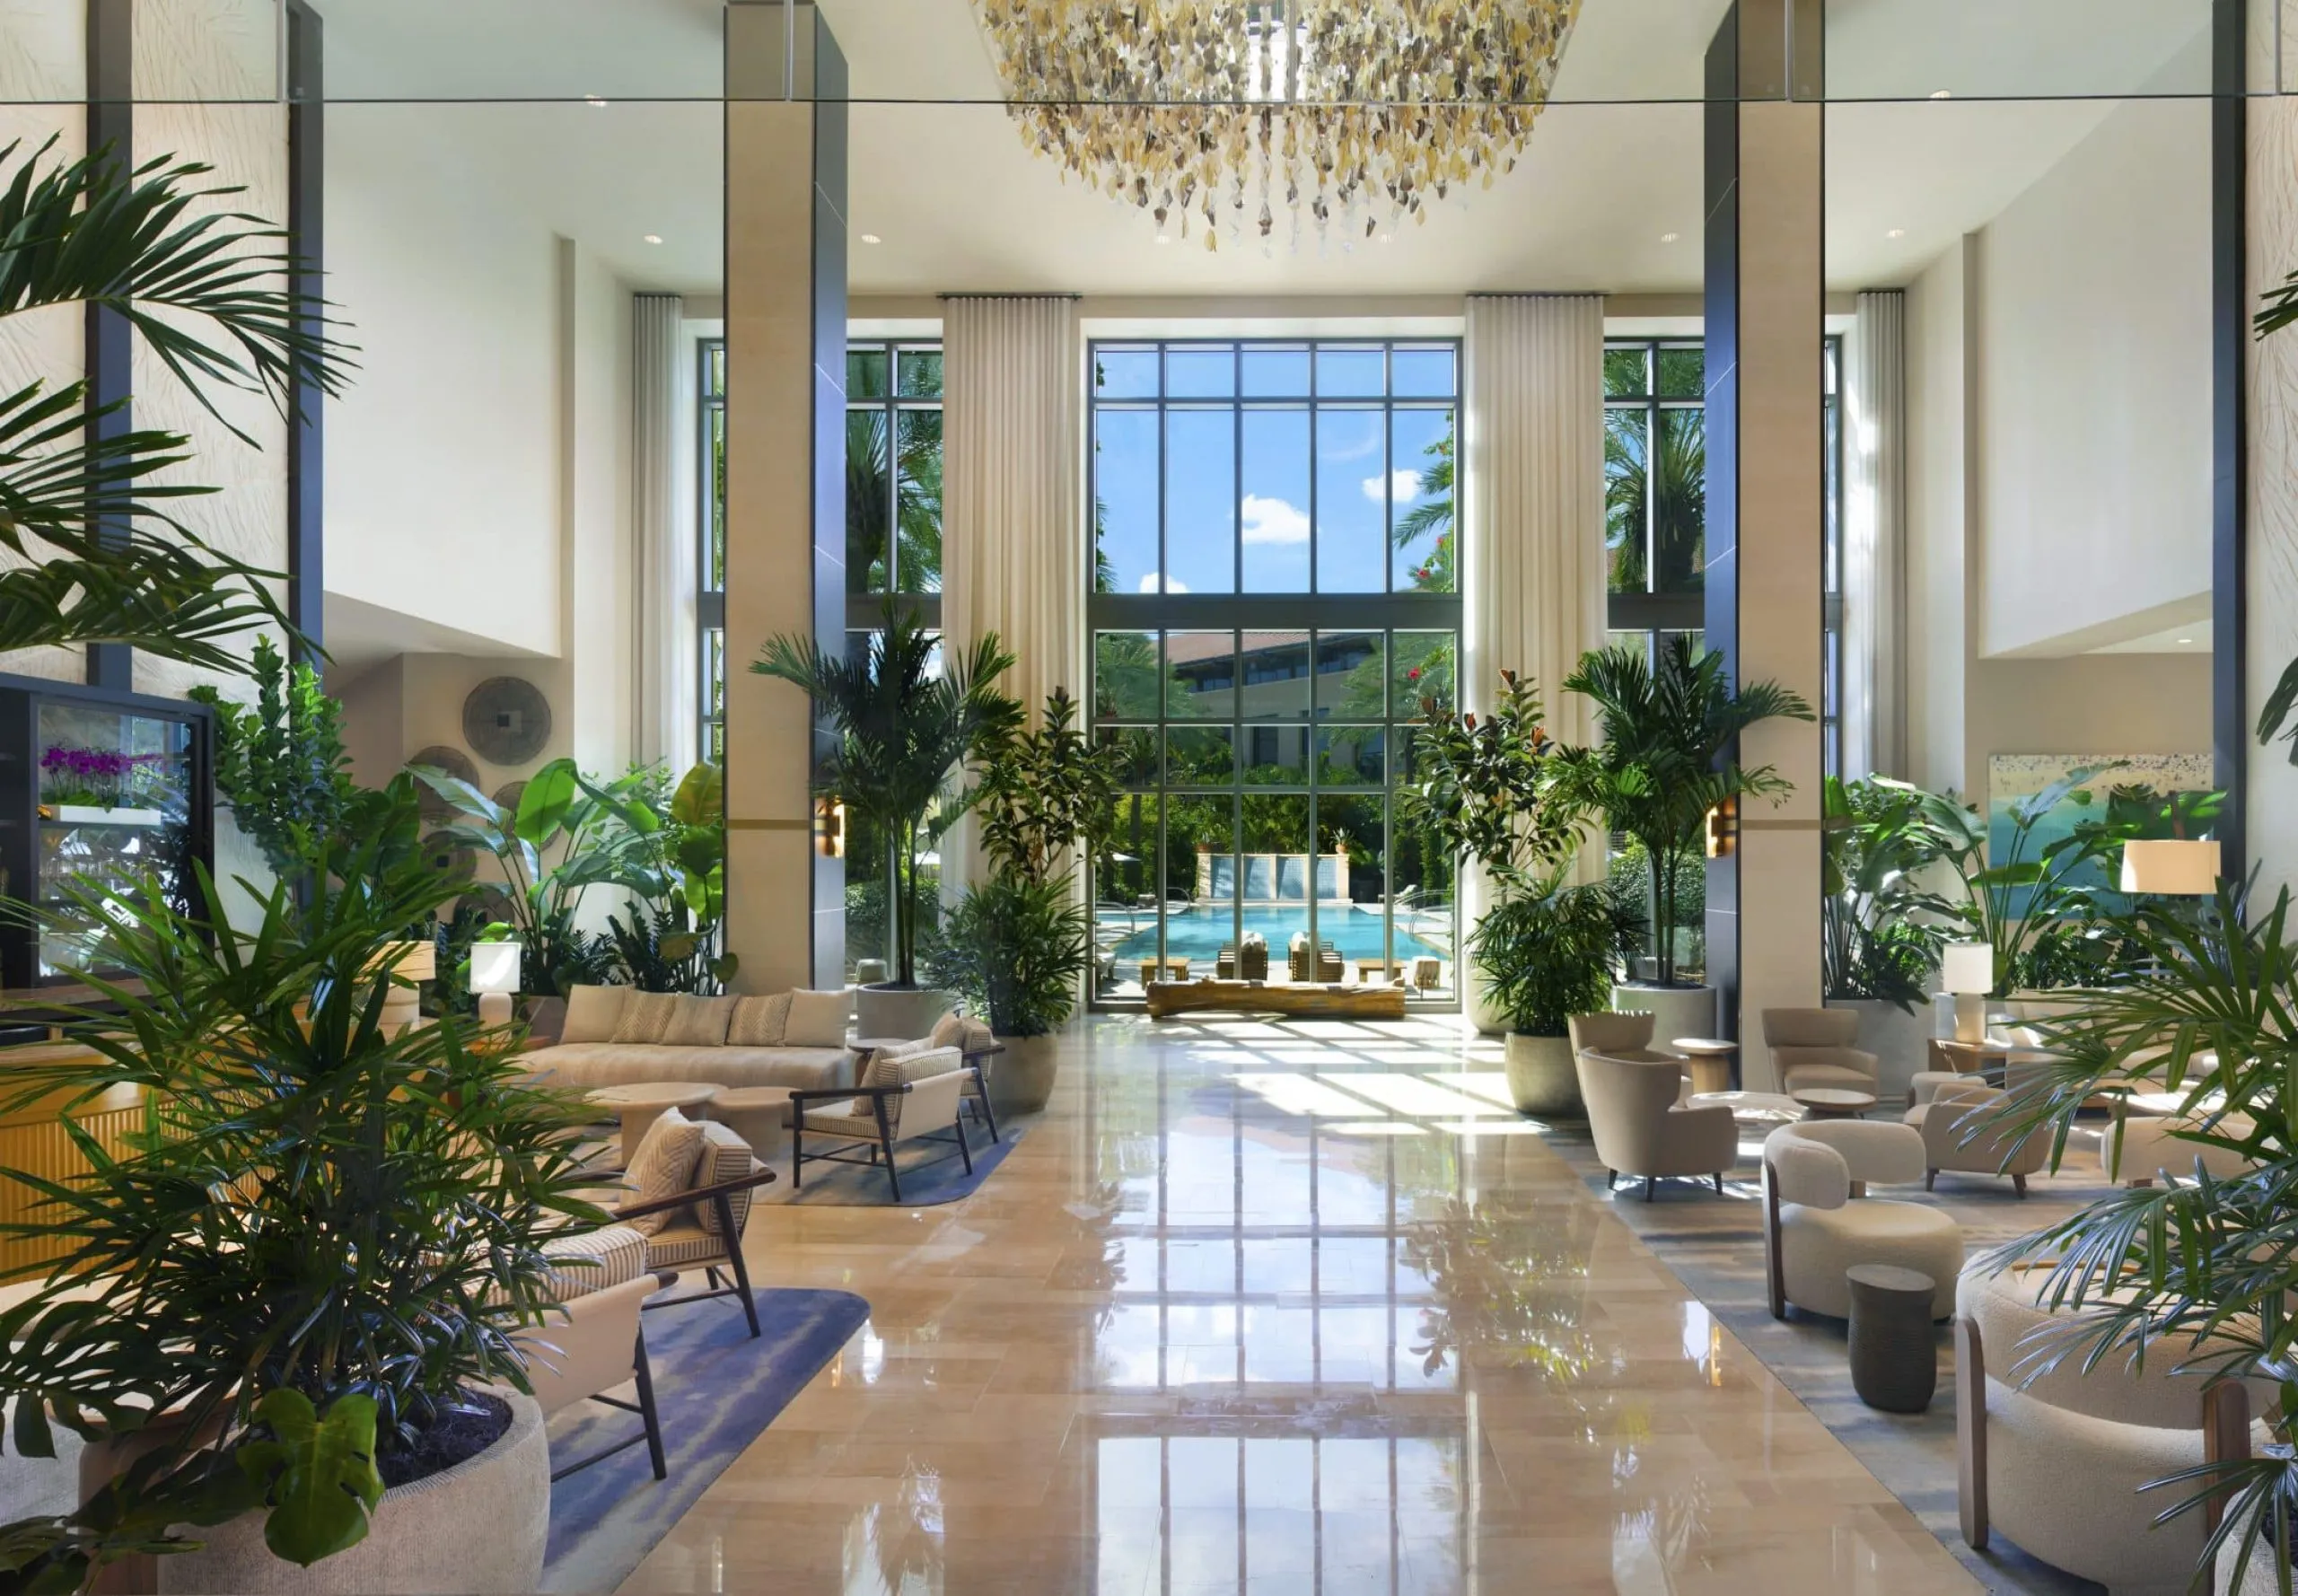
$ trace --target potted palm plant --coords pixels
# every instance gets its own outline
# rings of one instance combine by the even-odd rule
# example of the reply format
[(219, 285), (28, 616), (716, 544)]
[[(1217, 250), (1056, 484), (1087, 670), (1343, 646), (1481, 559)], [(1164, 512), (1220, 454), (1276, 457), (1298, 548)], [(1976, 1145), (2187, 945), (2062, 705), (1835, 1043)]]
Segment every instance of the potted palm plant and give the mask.
[(1769, 766), (1744, 768), (1729, 755), (1747, 728), (1776, 716), (1812, 721), (1813, 710), (1801, 696), (1774, 682), (1746, 683), (1733, 692), (1722, 653), (1698, 653), (1688, 636), (1671, 635), (1650, 660), (1640, 646), (1619, 645), (1589, 653), (1564, 685), (1597, 703), (1603, 737), (1597, 748), (1564, 750), (1557, 785), (1574, 802), (1603, 815), (1610, 831), (1641, 845), (1649, 864), (1653, 979), (1615, 988), (1616, 1005), (1656, 1013), (1660, 1037), (1712, 1034), (1717, 1019), (1714, 989), (1680, 977), (1673, 936), (1680, 872), (1703, 858), (1709, 814), (1724, 805), (1758, 796), (1778, 802), (1792, 786)]
[(1580, 1100), (1567, 1025), (1569, 1015), (1603, 1005), (1625, 927), (1618, 900), (1608, 884), (1568, 885), (1566, 880), (1579, 844), (1583, 811), (1558, 787), (1558, 750), (1544, 733), (1540, 697), (1533, 685), (1504, 670), (1498, 704), (1490, 715), (1453, 715), (1441, 704), (1430, 704), (1416, 744), (1417, 778), (1399, 794), (1399, 820), (1422, 829), (1440, 848), (1483, 867), (1495, 899), (1472, 932), (1468, 945), (1487, 996), (1506, 1024), (1505, 1066), (1513, 1099), (1521, 1112), (1554, 1115), (1578, 1112)]
[(928, 961), (934, 978), (978, 1005), (1004, 1047), (990, 1076), (1000, 1111), (1033, 1112), (1044, 1108), (1054, 1087), (1057, 1063), (1052, 1033), (1073, 1013), (1093, 957), (1092, 922), (1078, 890), (1074, 865), (1079, 852), (1097, 853), (1108, 838), (1123, 783), (1125, 750), (1097, 743), (1077, 725), (1077, 706), (1066, 689), (1057, 689), (1046, 701), (1039, 727), (1025, 731), (1015, 718), (999, 720), (983, 743), (979, 796), (974, 812), (991, 876), (968, 890), (946, 917), (940, 943)]
[(804, 690), (838, 736), (828, 785), (854, 820), (871, 827), (890, 842), (895, 878), (892, 898), (896, 979), (864, 988), (856, 1000), (856, 1024), (863, 1036), (921, 1037), (952, 1002), (947, 993), (921, 989), (917, 979), (926, 854), (978, 796), (955, 782), (985, 740), (1015, 719), (1019, 707), (994, 684), (1013, 661), (993, 632), (960, 658), (942, 658), (940, 638), (926, 629), (915, 609), (889, 597), (880, 627), (857, 656), (829, 655), (808, 637), (781, 635), (769, 640), (750, 669)]
[(105, 918), (104, 973), (80, 972), (111, 1012), (76, 1013), (67, 1030), (84, 1052), (1, 1057), (12, 1110), (45, 1100), (69, 1107), (127, 1090), (146, 1102), (150, 1133), (69, 1182), (13, 1171), (43, 1200), (32, 1217), (7, 1228), (66, 1241), (65, 1258), (20, 1268), (31, 1293), (0, 1317), (0, 1390), (12, 1399), (18, 1450), (39, 1455), (52, 1446), (41, 1413), (92, 1440), (146, 1450), (181, 1479), (215, 1493), (268, 1457), (308, 1455), (293, 1489), (266, 1487), (281, 1504), (326, 1507), (321, 1523), (255, 1512), (163, 1548), (163, 1589), (387, 1591), (424, 1568), (481, 1589), (534, 1589), (549, 1507), (548, 1449), (514, 1332), (544, 1322), (557, 1298), (545, 1239), (604, 1221), (581, 1191), (593, 1180), (574, 1156), (584, 1110), (573, 1099), (525, 1083), (513, 1053), (456, 1022), (400, 1035), (385, 1020), (397, 977), (384, 951), (453, 889), (422, 873), (354, 871), (337, 881), (315, 855), (304, 904), (287, 882), (272, 888), (252, 932), (233, 931), (218, 886), (203, 872), (188, 913), (153, 886), (136, 895), (70, 888), (68, 909)]

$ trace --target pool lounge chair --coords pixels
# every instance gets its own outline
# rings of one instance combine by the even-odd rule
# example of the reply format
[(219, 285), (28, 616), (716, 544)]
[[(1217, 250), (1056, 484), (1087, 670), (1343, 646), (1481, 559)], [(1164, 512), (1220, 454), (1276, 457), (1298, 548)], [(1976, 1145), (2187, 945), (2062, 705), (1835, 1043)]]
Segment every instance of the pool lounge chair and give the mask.
[(1288, 951), (1288, 972), (1292, 980), (1302, 983), (1338, 983), (1344, 979), (1344, 966), (1333, 944), (1329, 941), (1319, 943), (1315, 953), (1315, 973), (1310, 973), (1311, 953), (1305, 934), (1295, 934)]
[(1236, 944), (1224, 945), (1216, 955), (1216, 978), (1225, 980), (1267, 981), (1268, 970), (1268, 951), (1266, 942), (1249, 933), (1241, 951)]

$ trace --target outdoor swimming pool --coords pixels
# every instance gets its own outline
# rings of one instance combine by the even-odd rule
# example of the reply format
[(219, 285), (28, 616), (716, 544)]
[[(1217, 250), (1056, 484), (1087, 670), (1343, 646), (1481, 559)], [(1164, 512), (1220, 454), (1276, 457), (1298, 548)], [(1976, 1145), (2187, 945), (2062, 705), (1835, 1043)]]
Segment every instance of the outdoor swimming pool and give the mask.
[[(1166, 929), (1166, 957), (1204, 961), (1208, 969), (1221, 949), (1235, 940), (1235, 926), (1226, 904), (1171, 908)], [(1319, 935), (1345, 960), (1381, 958), (1383, 951), (1383, 921), (1381, 913), (1345, 903), (1319, 905)], [(1268, 944), (1273, 966), (1281, 972), (1293, 935), (1308, 930), (1306, 908), (1248, 908), (1243, 910), (1243, 931), (1259, 933)], [(1140, 929), (1116, 944), (1114, 951), (1120, 961), (1154, 957), (1158, 947), (1153, 911), (1139, 911)], [(1400, 960), (1420, 956), (1450, 957), (1449, 945), (1436, 945), (1407, 932), (1400, 914), (1396, 932), (1394, 957)]]

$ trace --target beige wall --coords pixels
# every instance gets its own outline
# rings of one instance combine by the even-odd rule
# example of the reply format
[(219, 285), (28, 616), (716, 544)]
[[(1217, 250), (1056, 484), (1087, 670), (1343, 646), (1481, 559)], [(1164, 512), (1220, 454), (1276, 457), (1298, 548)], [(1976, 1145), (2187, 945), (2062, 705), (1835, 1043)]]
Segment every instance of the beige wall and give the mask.
[[(1910, 778), (1933, 790), (1953, 790), (1984, 806), (1988, 757), (1999, 753), (2206, 753), (2211, 748), (2210, 662), (2206, 655), (2093, 654), (2033, 660), (1987, 658), (1978, 640), (1987, 584), (1978, 554), (1990, 510), (1973, 485), (1988, 460), (2000, 459), (2007, 443), (1984, 425), (1975, 401), (1977, 352), (1993, 325), (1967, 315), (1967, 285), (1978, 268), (1981, 242), (1971, 239), (1934, 263), (1909, 287), (1908, 301), (1908, 519), (1907, 542)], [(2094, 549), (2078, 557), (2093, 564), (2114, 557)], [(2029, 602), (2047, 610), (2057, 598)]]

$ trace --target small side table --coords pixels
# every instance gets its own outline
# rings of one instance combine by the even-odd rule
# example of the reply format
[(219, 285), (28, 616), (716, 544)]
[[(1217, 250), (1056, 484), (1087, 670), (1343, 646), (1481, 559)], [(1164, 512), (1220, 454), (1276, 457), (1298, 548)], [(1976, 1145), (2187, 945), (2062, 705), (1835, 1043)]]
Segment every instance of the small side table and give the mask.
[(716, 1083), (646, 1083), (602, 1088), (590, 1092), (588, 1101), (617, 1110), (620, 1120), (620, 1151), (623, 1167), (627, 1168), (654, 1121), (666, 1110), (696, 1109), (708, 1103), (724, 1087)]
[(1812, 1119), (1857, 1118), (1876, 1106), (1878, 1099), (1872, 1093), (1847, 1089), (1831, 1088), (1806, 1088), (1791, 1093), (1793, 1100), (1803, 1107)]
[(786, 1141), (790, 1088), (763, 1086), (720, 1090), (709, 1099), (710, 1118), (729, 1127), (750, 1145), (756, 1159), (762, 1163), (773, 1162), (780, 1154)]
[(1936, 1342), (1932, 1320), (1936, 1283), (1928, 1276), (1905, 1267), (1864, 1263), (1845, 1271), (1850, 1299), (1848, 1356), (1854, 1390), (1865, 1405), (1887, 1412), (1916, 1413), (1926, 1410), (1935, 1390), (1937, 1372)]
[(1738, 1050), (1738, 1043), (1725, 1039), (1680, 1038), (1671, 1040), (1671, 1047), (1687, 1057), (1695, 1094), (1722, 1093), (1732, 1091), (1731, 1060)]

